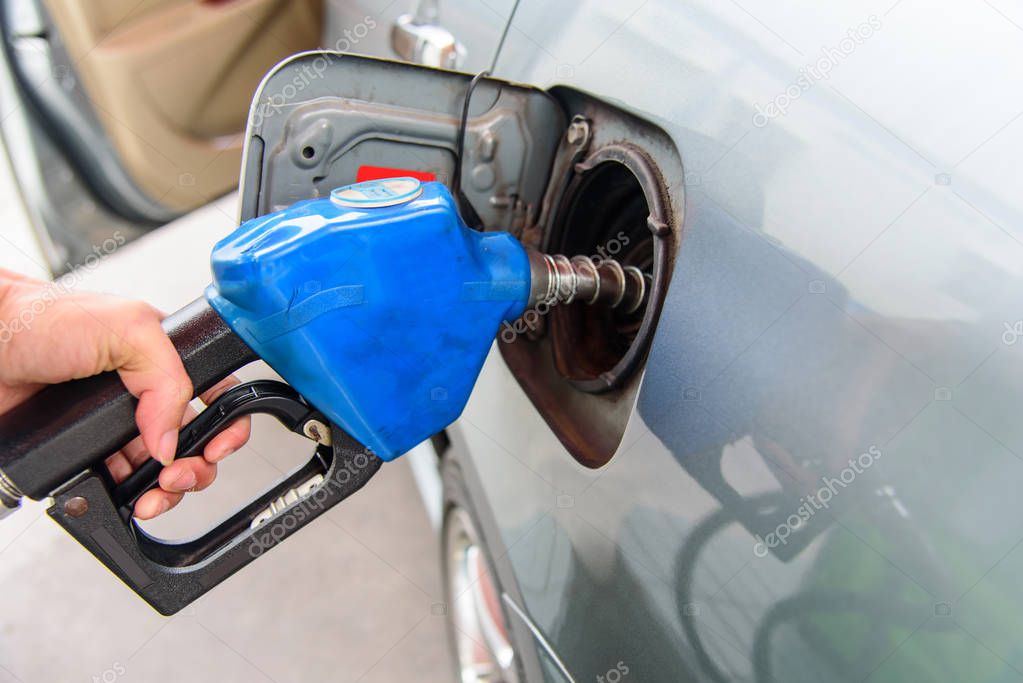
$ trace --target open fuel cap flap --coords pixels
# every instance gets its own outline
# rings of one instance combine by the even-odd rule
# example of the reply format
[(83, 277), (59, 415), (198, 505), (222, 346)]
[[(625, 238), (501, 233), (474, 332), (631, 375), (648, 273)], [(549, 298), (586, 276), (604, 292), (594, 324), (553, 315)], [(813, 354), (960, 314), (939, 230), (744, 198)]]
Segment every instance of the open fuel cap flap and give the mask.
[[(374, 179), (383, 170), (407, 183), (415, 179), (436, 180), (452, 187), (460, 139), (464, 141), (460, 189), (487, 229), (511, 230), (534, 220), (541, 210), (553, 159), (567, 121), (556, 100), (540, 89), (487, 77), (479, 78), (472, 92), (464, 130), (461, 113), (473, 75), (354, 55), (312, 51), (285, 60), (266, 76), (254, 97), (248, 129), (241, 190), (241, 217), (243, 221), (284, 208), (304, 199), (331, 197), (355, 209), (356, 198), (334, 190), (360, 181)], [(324, 77), (304, 80), (301, 74), (312, 69)], [(295, 94), (296, 77), (307, 85)]]

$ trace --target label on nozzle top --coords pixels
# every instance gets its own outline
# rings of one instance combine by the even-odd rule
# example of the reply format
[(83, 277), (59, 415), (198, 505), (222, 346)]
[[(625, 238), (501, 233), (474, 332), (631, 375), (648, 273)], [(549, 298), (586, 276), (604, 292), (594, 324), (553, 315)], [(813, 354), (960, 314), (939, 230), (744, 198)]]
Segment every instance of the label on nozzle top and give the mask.
[(336, 206), (355, 208), (377, 208), (393, 206), (411, 201), (420, 195), (423, 189), (420, 181), (410, 177), (401, 177), (367, 181), (337, 188), (331, 191), (331, 200)]

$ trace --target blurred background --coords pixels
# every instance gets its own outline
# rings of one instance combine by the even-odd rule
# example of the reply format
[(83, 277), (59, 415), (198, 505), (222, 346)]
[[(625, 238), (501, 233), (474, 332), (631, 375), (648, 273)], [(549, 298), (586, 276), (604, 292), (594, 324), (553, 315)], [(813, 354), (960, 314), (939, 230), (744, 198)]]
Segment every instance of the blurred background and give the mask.
[(241, 142), (251, 97), (264, 73), (289, 54), (318, 47), (324, 29), (322, 0), (241, 0), (234, 2), (203, 2), (172, 0), (55, 0), (42, 3), (28, 0), (4, 3), (3, 27), (7, 45), (3, 128), (14, 170), (48, 266), (57, 273), (81, 263), (94, 246), (119, 230), (130, 240), (184, 215), (237, 187), (241, 156)]

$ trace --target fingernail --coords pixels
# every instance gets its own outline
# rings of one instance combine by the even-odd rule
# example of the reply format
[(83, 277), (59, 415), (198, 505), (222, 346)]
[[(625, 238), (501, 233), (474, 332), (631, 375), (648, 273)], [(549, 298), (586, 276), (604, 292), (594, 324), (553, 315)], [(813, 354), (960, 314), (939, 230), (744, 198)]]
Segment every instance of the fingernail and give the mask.
[(235, 452), (236, 449), (232, 448), (233, 447), (229, 447), (222, 450), (222, 452), (215, 456), (214, 460), (218, 462), (226, 458)]
[(164, 513), (170, 509), (170, 501), (163, 497), (155, 507), (155, 511), (152, 504), (144, 506), (142, 510), (136, 508), (135, 515), (136, 519), (145, 520), (151, 519)]
[(170, 464), (174, 459), (177, 447), (178, 433), (176, 430), (170, 430), (162, 436), (158, 444), (156, 459), (166, 466)]
[(179, 492), (185, 492), (192, 488), (196, 485), (196, 476), (194, 472), (186, 469), (178, 475), (171, 484), (170, 488)]

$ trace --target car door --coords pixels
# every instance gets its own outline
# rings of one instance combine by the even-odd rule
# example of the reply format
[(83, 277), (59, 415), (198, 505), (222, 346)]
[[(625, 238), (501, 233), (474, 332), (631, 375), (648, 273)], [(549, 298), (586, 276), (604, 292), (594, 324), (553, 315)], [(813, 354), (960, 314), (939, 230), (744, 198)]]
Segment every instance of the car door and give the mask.
[(437, 67), (452, 68), (475, 73), (491, 68), (500, 47), (505, 28), (511, 16), (514, 0), (498, 0), (484, 3), (471, 0), (327, 0), (324, 48), (412, 62)]
[(320, 0), (149, 0), (137, 3), (131, 0), (13, 0), (2, 5), (6, 113), (4, 137), (14, 170), (52, 271), (61, 272), (83, 261), (95, 246), (119, 229), (127, 240), (230, 191), (237, 182), (248, 105), (262, 75), (283, 57), (319, 45), (322, 11)]

